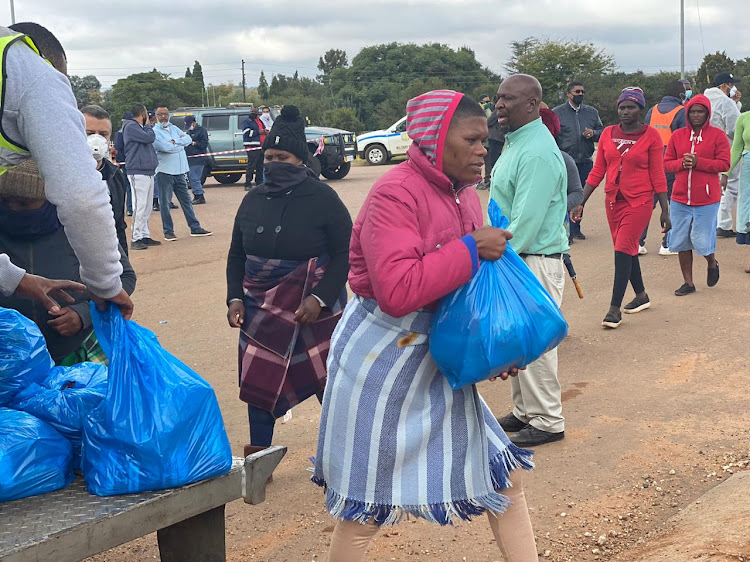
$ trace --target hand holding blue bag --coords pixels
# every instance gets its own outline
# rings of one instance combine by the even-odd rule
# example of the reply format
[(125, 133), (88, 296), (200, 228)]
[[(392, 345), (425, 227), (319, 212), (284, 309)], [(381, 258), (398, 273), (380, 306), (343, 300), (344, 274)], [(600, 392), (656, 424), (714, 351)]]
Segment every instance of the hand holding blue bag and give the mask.
[(91, 493), (104, 496), (156, 490), (180, 486), (226, 473), (231, 469), (232, 455), (218, 403), (212, 387), (186, 365), (162, 348), (153, 332), (123, 318), (118, 308), (110, 304), (104, 312), (99, 312), (92, 303), (92, 319), (98, 340), (109, 360), (109, 379), (106, 397), (86, 419), (83, 436), (82, 465), (87, 488)]
[(73, 470), (81, 470), (81, 450), (82, 430), (85, 419), (102, 401), (107, 391), (107, 369), (105, 365), (86, 362), (67, 367), (54, 367), (42, 382), (31, 384), (17, 395), (11, 404), (11, 408), (29, 413), (46, 422), (71, 441), (73, 448)]
[[(433, 317), (430, 338), (430, 351), (440, 370), (447, 378), (452, 388), (456, 389), (485, 380), (516, 367), (524, 367), (558, 345), (567, 335), (568, 326), (557, 305), (509, 243), (503, 256), (495, 261), (481, 260), (479, 270), (468, 283), (442, 299)], [(507, 228), (509, 220), (503, 216), (496, 202), (491, 200), (488, 211), (492, 225), (498, 228)]]

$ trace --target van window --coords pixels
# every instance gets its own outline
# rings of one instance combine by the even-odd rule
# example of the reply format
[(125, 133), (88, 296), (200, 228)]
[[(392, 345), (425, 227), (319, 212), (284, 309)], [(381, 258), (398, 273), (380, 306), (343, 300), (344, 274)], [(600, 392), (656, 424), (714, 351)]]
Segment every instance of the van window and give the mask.
[(230, 115), (226, 114), (221, 114), (219, 115), (205, 115), (203, 118), (203, 124), (204, 128), (208, 131), (225, 131), (229, 130), (229, 123)]
[(174, 116), (170, 118), (170, 123), (176, 126), (181, 129), (185, 129), (185, 117), (183, 116)]
[(395, 132), (401, 133), (406, 131), (406, 127), (407, 123), (405, 119), (404, 121), (397, 125), (395, 129)]

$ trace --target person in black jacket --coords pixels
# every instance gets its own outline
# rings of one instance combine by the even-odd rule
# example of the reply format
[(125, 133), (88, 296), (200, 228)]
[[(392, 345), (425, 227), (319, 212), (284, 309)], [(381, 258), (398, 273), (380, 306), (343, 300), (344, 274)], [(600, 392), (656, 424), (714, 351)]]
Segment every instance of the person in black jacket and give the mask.
[(194, 156), (207, 153), (209, 139), (207, 131), (197, 123), (194, 116), (189, 115), (184, 118), (188, 133), (192, 140), (192, 144), (187, 146), (185, 150), (189, 162), (188, 180), (194, 196), (192, 201), (193, 205), (201, 204), (205, 204), (203, 184), (203, 173), (204, 167), (208, 160), (206, 156), (196, 157)]
[[(51, 279), (67, 279), (80, 282), (80, 264), (57, 217), (57, 208), (46, 200), (43, 180), (34, 162), (30, 160), (0, 176), (0, 252), (7, 254), (15, 264), (25, 269), (28, 274), (38, 275)], [(106, 362), (93, 330), (89, 308), (90, 294), (73, 294), (74, 302), (61, 307), (57, 313), (50, 312), (38, 302), (13, 296), (0, 296), (0, 307), (14, 309), (36, 323), (44, 336), (52, 359), (59, 365), (69, 365), (85, 361)], [(123, 271), (120, 277), (124, 289), (128, 295), (133, 293), (136, 283), (136, 276), (121, 245), (120, 250), (120, 261)]]
[[(260, 156), (261, 141), (260, 138), (260, 129), (257, 122), (258, 116), (257, 109), (252, 108), (248, 118), (245, 119), (241, 125), (243, 136), (243, 144), (247, 152), (247, 162), (245, 178), (245, 190), (248, 191), (252, 187), (254, 174), (256, 174), (257, 162)], [(256, 185), (259, 183), (256, 176)]]
[[(111, 137), (112, 125), (109, 113), (98, 105), (86, 105), (80, 111), (84, 114), (86, 131), (89, 143), (92, 148), (94, 158), (97, 162), (97, 167), (108, 186), (118, 241), (123, 250), (128, 254), (125, 214), (126, 195), (129, 191), (129, 185), (123, 171), (106, 157), (108, 145)], [(104, 139), (105, 145), (99, 146), (97, 136)]]
[[(122, 126), (118, 131), (114, 133), (113, 142), (115, 161), (120, 169), (124, 177), (127, 178), (127, 172), (125, 164), (125, 149), (122, 130)], [(133, 216), (132, 197), (132, 192), (128, 181), (127, 183), (126, 190), (126, 200), (127, 216)], [(129, 110), (123, 113), (122, 122), (132, 119), (132, 114)]]
[(321, 400), (326, 378), (325, 366), (332, 333), (347, 301), (346, 284), (349, 267), (348, 255), (352, 224), (349, 212), (332, 188), (318, 180), (305, 164), (308, 152), (304, 130), (305, 124), (296, 107), (287, 105), (274, 123), (264, 145), (264, 182), (246, 194), (236, 215), (226, 269), (228, 320), (231, 327), (241, 328), (239, 346), (240, 398), (248, 403), (251, 443), (245, 449), (246, 455), (271, 445), (275, 420), (297, 404), (314, 394)]
[[(592, 157), (594, 150), (594, 145), (598, 140), (604, 128), (597, 110), (593, 107), (584, 104), (585, 90), (583, 83), (573, 81), (569, 84), (567, 90), (567, 101), (553, 109), (560, 121), (561, 131), (556, 140), (560, 150), (569, 154), (575, 160), (581, 184), (585, 185), (587, 178), (593, 167)], [(570, 223), (571, 239), (585, 240), (585, 235), (581, 232), (580, 223)]]

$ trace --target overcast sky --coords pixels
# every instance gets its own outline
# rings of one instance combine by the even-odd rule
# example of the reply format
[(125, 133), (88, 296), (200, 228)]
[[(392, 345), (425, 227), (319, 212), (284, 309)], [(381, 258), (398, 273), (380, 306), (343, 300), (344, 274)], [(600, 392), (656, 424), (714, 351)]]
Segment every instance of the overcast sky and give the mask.
[[(70, 74), (95, 74), (105, 87), (128, 75), (156, 68), (179, 78), (196, 59), (202, 63), (206, 83), (240, 82), (240, 59), (246, 59), (247, 86), (256, 86), (261, 68), (269, 78), (274, 73), (315, 76), (318, 57), (331, 48), (345, 49), (350, 59), (364, 46), (395, 41), (420, 43), (438, 42), (473, 48), (482, 64), (503, 75), (509, 53), (508, 42), (530, 36), (591, 41), (613, 55), (622, 71), (679, 70), (679, 0), (630, 0), (626, 2), (610, 0), (404, 0), (337, 1), (327, 0), (226, 0), (163, 2), (148, 0), (122, 0), (99, 3), (81, 0), (15, 0), (16, 21), (33, 21), (48, 27), (61, 41), (68, 54)], [(744, 58), (750, 54), (750, 33), (734, 24), (747, 16), (747, 0), (686, 0), (686, 67), (695, 70), (705, 54), (724, 49), (731, 58)], [(9, 0), (0, 0), (0, 17), (10, 23)]]

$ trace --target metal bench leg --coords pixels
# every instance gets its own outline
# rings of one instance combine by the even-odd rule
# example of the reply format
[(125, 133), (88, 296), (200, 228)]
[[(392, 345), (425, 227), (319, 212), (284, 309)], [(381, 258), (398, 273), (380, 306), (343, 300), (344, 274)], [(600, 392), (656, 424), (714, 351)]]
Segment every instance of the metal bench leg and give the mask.
[(226, 562), (225, 537), (225, 505), (218, 507), (157, 531), (159, 549), (162, 562)]

